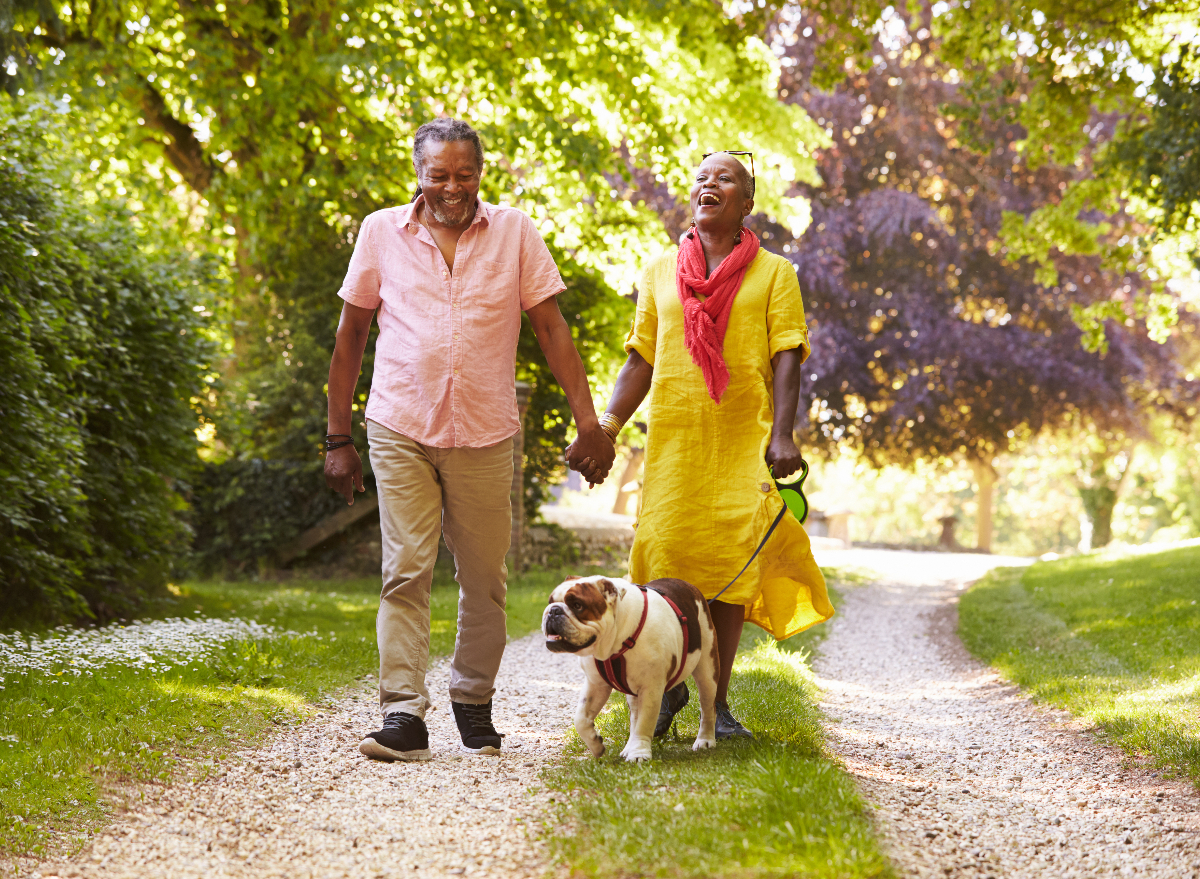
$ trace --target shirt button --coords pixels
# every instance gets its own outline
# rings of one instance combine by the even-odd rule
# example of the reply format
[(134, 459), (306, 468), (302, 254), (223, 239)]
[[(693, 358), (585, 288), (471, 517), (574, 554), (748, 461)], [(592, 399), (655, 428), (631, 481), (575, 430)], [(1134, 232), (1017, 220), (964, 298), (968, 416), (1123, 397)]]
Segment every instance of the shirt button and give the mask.
[(460, 339), (460, 334), (455, 333), (453, 337), (455, 341)]
[(761, 490), (765, 493), (769, 492), (771, 487), (769, 483), (765, 482), (761, 484)]
[(454, 369), (452, 373), (456, 376), (458, 376), (460, 372), (458, 369)]

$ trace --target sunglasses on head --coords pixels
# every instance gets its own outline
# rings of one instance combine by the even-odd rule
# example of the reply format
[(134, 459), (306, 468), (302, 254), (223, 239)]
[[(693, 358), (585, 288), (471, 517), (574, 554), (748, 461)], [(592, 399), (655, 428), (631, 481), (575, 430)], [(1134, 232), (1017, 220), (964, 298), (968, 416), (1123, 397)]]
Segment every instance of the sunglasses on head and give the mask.
[(756, 183), (754, 161), (753, 153), (749, 151), (737, 150), (721, 150), (703, 154), (702, 161), (713, 155), (720, 153), (736, 156), (750, 156), (751, 166), (752, 197), (756, 188)]

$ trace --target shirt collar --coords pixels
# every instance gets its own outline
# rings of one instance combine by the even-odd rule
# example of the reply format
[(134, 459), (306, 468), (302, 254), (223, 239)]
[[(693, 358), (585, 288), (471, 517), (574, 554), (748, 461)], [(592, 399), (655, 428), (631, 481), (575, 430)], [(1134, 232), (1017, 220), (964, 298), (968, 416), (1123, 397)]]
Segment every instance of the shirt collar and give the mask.
[[(398, 207), (398, 226), (406, 229), (415, 235), (421, 225), (416, 218), (417, 208), (425, 203), (425, 197), (421, 193), (412, 203)], [(486, 226), (490, 224), (495, 207), (477, 197), (477, 208), (471, 226), (482, 224)]]

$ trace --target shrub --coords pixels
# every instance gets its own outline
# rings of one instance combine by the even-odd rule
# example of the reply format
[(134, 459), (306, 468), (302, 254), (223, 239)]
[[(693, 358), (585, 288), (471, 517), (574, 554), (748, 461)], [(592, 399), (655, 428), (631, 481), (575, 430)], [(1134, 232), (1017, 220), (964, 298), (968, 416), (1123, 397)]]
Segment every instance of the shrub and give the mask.
[[(323, 461), (317, 458), (306, 462), (229, 459), (223, 462), (207, 464), (195, 484), (192, 499), (192, 514), (195, 525), (194, 554), (196, 565), (203, 574), (255, 572), (261, 562), (269, 562), (276, 551), (308, 528), (345, 507), (344, 498), (328, 489), (323, 476)], [(369, 491), (374, 492), (373, 477), (368, 473), (364, 481)]]
[(6, 617), (52, 621), (95, 615), (104, 618), (129, 613), (148, 592), (161, 585), (188, 541), (179, 489), (195, 465), (198, 418), (191, 401), (203, 393), (210, 347), (197, 303), (206, 302), (216, 278), (213, 265), (139, 234), (134, 217), (124, 207), (101, 202), (86, 206), (70, 185), (70, 166), (51, 157), (72, 155), (51, 113), (36, 109), (17, 116), (0, 105), (0, 388), (0, 569)]

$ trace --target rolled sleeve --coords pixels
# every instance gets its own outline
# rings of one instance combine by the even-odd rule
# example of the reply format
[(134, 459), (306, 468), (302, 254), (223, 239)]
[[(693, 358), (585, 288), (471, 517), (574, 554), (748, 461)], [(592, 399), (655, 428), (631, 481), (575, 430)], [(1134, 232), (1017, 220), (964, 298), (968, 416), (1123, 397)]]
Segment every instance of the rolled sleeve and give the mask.
[(379, 214), (367, 215), (360, 226), (358, 235), (344, 282), (338, 293), (339, 297), (353, 305), (374, 310), (380, 306), (382, 299), (380, 294), (381, 278), (378, 249), (375, 232)]
[(772, 358), (781, 351), (801, 348), (801, 361), (806, 360), (811, 352), (802, 297), (796, 273), (791, 263), (785, 261), (777, 272), (769, 298), (767, 313), (769, 356)]
[(638, 299), (633, 323), (624, 343), (624, 350), (628, 353), (635, 351), (650, 365), (654, 366), (657, 340), (658, 320), (657, 307), (653, 290), (648, 273), (644, 272), (638, 280)]
[(531, 219), (525, 217), (522, 226), (519, 260), (519, 292), (521, 309), (525, 311), (554, 296), (566, 289), (558, 269), (545, 243)]

